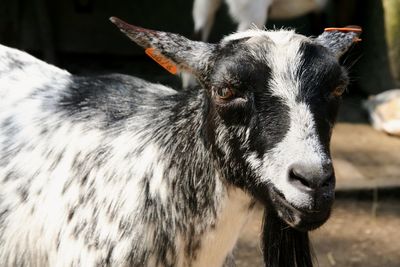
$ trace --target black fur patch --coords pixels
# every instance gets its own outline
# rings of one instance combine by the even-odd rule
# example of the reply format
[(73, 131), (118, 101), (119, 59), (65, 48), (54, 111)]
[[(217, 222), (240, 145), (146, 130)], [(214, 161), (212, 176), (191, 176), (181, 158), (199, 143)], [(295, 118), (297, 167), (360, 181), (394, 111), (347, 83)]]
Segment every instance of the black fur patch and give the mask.
[[(216, 136), (216, 129), (226, 127), (225, 135), (226, 142), (232, 150), (231, 154), (227, 156), (220, 146), (225, 144), (215, 144), (214, 153), (219, 157), (223, 157), (226, 161), (222, 160), (221, 165), (228, 165), (228, 171), (226, 175), (234, 184), (251, 191), (253, 186), (252, 174), (245, 160), (245, 155), (254, 151), (260, 158), (284, 138), (290, 124), (290, 119), (288, 114), (289, 108), (277, 97), (273, 96), (270, 88), (271, 70), (272, 66), (268, 66), (266, 62), (256, 58), (249, 50), (244, 38), (230, 42), (220, 49), (210, 80), (212, 107), (209, 111), (212, 119), (208, 119), (208, 127), (217, 128), (208, 130), (208, 136)], [(220, 101), (214, 92), (219, 88), (231, 88), (235, 93), (235, 97), (227, 101)], [(262, 47), (260, 52), (268, 56), (268, 39), (265, 39), (266, 45)], [(247, 144), (243, 132), (249, 132), (249, 139)], [(212, 121), (216, 124), (211, 125)]]
[(288, 226), (278, 217), (272, 209), (267, 207), (264, 214), (262, 241), (264, 255), (264, 260), (265, 266), (272, 267), (291, 267), (295, 266), (300, 267), (312, 267), (314, 255), (309, 241), (308, 233), (299, 231)]
[(329, 155), (329, 146), (332, 127), (335, 122), (340, 101), (340, 98), (332, 96), (333, 90), (339, 86), (345, 87), (349, 81), (345, 69), (341, 67), (337, 61), (325, 47), (319, 45), (307, 43), (303, 43), (299, 50), (301, 57), (301, 63), (297, 73), (301, 86), (299, 95), (296, 101), (304, 102), (308, 104), (314, 117), (319, 138)]
[(255, 96), (255, 103), (256, 115), (252, 120), (250, 126), (250, 151), (257, 151), (257, 156), (261, 159), (266, 152), (270, 150), (284, 138), (290, 126), (289, 108), (277, 97), (271, 95), (267, 92), (259, 93)]
[(140, 93), (145, 90), (148, 83), (140, 79), (133, 77), (120, 74), (114, 74), (112, 75), (89, 77), (81, 77), (75, 76), (69, 88), (69, 92), (64, 97), (59, 100), (58, 106), (61, 112), (65, 112), (77, 120), (90, 121), (94, 119), (99, 120), (103, 123), (104, 127), (109, 127), (123, 122), (137, 112), (143, 102), (145, 102), (144, 98), (158, 98), (156, 94), (153, 95), (148, 92)]

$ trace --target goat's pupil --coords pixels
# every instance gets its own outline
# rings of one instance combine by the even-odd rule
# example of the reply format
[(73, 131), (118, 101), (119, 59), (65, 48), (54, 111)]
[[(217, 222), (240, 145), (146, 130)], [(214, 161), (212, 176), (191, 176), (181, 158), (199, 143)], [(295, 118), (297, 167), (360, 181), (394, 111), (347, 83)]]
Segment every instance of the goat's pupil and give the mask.
[(336, 87), (332, 93), (332, 94), (334, 97), (338, 97), (342, 95), (343, 94), (345, 90), (345, 86), (340, 86)]
[(217, 91), (218, 96), (223, 99), (226, 100), (232, 98), (234, 95), (234, 93), (232, 89), (225, 87), (223, 88), (219, 88)]

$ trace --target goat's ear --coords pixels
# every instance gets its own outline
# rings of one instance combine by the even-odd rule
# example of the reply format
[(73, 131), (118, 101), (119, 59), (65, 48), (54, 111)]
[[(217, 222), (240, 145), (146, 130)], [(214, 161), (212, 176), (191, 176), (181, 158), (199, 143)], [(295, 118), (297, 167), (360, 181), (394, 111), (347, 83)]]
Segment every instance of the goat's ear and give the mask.
[(322, 34), (316, 38), (316, 41), (330, 50), (335, 54), (338, 58), (344, 54), (354, 42), (362, 41), (359, 37), (362, 31), (361, 27), (357, 26), (348, 26), (344, 28), (326, 28)]
[(173, 73), (176, 72), (176, 68), (172, 65), (176, 64), (178, 70), (188, 71), (201, 79), (205, 74), (210, 64), (211, 56), (216, 46), (212, 44), (190, 40), (180, 35), (171, 33), (146, 29), (129, 24), (115, 17), (111, 17), (110, 20), (124, 33), (132, 40), (139, 45), (146, 49), (146, 53), (161, 65)]

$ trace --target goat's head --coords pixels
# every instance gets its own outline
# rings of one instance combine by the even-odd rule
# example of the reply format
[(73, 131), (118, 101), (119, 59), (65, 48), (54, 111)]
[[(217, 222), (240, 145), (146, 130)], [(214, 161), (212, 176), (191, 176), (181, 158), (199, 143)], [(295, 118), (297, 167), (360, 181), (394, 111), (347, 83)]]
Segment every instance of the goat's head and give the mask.
[(357, 37), (358, 30), (342, 32), (338, 31), (325, 32), (317, 38), (308, 38), (290, 31), (272, 31), (252, 30), (227, 36), (218, 45), (192, 41), (175, 34), (148, 30), (129, 25), (113, 17), (113, 22), (134, 41), (145, 48), (153, 48), (177, 65), (180, 69), (190, 72), (195, 75), (206, 92), (208, 100), (208, 119), (204, 126), (207, 138), (211, 140), (211, 147), (216, 155), (226, 180), (244, 189), (267, 205), (273, 205), (279, 217), (296, 229), (309, 230), (318, 227), (328, 219), (334, 196), (335, 179), (329, 147), (332, 128), (334, 124), (340, 97), (347, 85), (348, 80), (345, 69), (340, 66), (338, 59), (348, 48)]

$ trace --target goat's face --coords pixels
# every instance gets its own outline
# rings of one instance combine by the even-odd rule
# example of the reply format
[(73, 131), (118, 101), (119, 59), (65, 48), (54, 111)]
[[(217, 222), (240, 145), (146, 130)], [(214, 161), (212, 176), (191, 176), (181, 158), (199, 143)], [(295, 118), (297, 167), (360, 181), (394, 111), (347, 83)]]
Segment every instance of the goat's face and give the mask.
[(335, 119), (341, 94), (347, 86), (347, 74), (339, 64), (338, 57), (351, 45), (358, 32), (326, 32), (314, 40), (288, 31), (269, 32), (254, 30), (236, 34), (229, 36), (216, 45), (190, 41), (178, 35), (167, 33), (150, 31), (128, 25), (116, 20), (115, 23), (133, 40), (146, 48), (154, 47), (180, 67), (195, 74), (206, 91), (209, 101), (208, 120), (205, 126), (208, 137), (214, 141), (212, 146), (224, 172), (225, 179), (249, 192), (267, 205), (272, 205), (280, 217), (290, 225), (301, 230), (309, 230), (317, 227), (326, 221), (329, 216), (334, 197), (335, 178), (329, 148), (331, 133)]
[(347, 76), (334, 54), (322, 45), (304, 37), (288, 32), (276, 32), (261, 36), (254, 36), (237, 39), (228, 38), (222, 42), (218, 51), (213, 68), (206, 82), (215, 111), (224, 127), (217, 127), (216, 133), (217, 145), (222, 153), (236, 157), (240, 156), (244, 166), (250, 174), (243, 178), (237, 177), (232, 173), (229, 178), (234, 177), (234, 182), (248, 190), (258, 198), (267, 204), (271, 202), (279, 216), (292, 226), (301, 229), (310, 229), (320, 226), (329, 216), (334, 197), (335, 178), (329, 148), (331, 133), (337, 112), (340, 96), (347, 84)]

